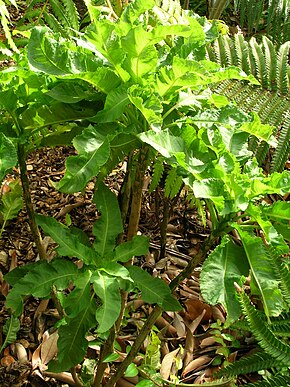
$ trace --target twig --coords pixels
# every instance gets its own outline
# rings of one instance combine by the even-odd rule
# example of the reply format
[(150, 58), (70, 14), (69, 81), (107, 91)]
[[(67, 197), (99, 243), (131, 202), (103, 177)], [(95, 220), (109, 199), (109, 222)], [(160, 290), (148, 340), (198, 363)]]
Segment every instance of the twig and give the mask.
[(23, 144), (18, 144), (18, 149), (17, 151), (18, 155), (18, 159), (20, 170), (20, 176), (22, 184), (24, 203), (25, 201), (26, 210), (28, 215), (31, 232), (40, 258), (42, 260), (47, 260), (46, 253), (44, 247), (42, 243), (42, 239), (37, 225), (31, 196), (28, 176), (25, 157), (25, 149)]

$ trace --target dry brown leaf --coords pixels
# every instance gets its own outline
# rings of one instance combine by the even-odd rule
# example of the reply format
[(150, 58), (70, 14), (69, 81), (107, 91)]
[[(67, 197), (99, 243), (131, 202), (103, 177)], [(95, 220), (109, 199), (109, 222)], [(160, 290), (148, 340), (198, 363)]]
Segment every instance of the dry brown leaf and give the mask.
[(47, 365), (49, 361), (53, 359), (56, 356), (57, 352), (57, 348), (58, 332), (56, 331), (50, 335), (41, 345), (40, 348), (40, 352), (41, 362), (46, 365)]
[(123, 378), (120, 378), (117, 383), (117, 386), (120, 387), (133, 387), (136, 385)]
[(204, 339), (200, 342), (200, 347), (203, 348), (210, 346), (217, 344), (216, 343), (215, 339), (212, 337), (208, 337)]
[(177, 336), (177, 332), (175, 327), (170, 324), (164, 317), (160, 316), (156, 321), (155, 323), (156, 327), (160, 330), (164, 330), (163, 329), (166, 331), (166, 335), (170, 337), (175, 337)]
[(164, 356), (163, 360), (162, 361), (160, 370), (160, 374), (163, 379), (168, 380), (171, 373), (171, 370), (173, 365), (176, 361), (177, 356), (180, 351), (180, 348), (178, 348)]
[(226, 318), (226, 312), (222, 310), (222, 307), (218, 305), (216, 306), (212, 306), (212, 314), (213, 318), (215, 321), (219, 320), (223, 323), (225, 322)]
[(199, 370), (205, 367), (202, 367), (207, 364), (212, 360), (211, 357), (207, 356), (201, 356), (193, 360), (187, 365), (183, 371), (182, 376), (183, 377), (184, 377), (190, 372)]
[(186, 334), (185, 324), (183, 318), (179, 314), (175, 313), (174, 316), (174, 320), (173, 318), (172, 324), (176, 330), (178, 338), (184, 337)]
[(202, 321), (208, 321), (211, 319), (212, 315), (211, 307), (204, 302), (200, 300), (196, 299), (189, 299), (184, 302), (187, 312), (187, 316), (190, 320), (194, 320), (204, 311), (202, 310), (206, 310), (206, 312), (203, 317)]
[(1, 365), (5, 367), (10, 365), (15, 362), (17, 361), (10, 355), (8, 355), (1, 358)]
[(14, 348), (16, 356), (20, 364), (21, 363), (26, 363), (28, 360), (27, 352), (23, 345), (20, 343), (18, 342), (14, 344)]
[(203, 320), (206, 313), (206, 312), (205, 308), (201, 313), (201, 314), (188, 324), (188, 328), (189, 328), (192, 334), (194, 334), (195, 331), (200, 324), (202, 320)]
[(39, 367), (41, 367), (40, 349), (41, 346), (40, 344), (33, 353), (32, 356), (31, 362), (32, 366), (32, 370), (34, 370)]

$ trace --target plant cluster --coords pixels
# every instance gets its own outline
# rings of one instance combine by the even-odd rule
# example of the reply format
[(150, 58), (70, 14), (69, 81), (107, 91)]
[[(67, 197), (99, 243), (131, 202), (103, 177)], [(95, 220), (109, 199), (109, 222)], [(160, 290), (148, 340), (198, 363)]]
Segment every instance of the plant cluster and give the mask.
[[(288, 260), (290, 204), (282, 198), (290, 192), (290, 171), (277, 172), (265, 175), (249, 147), (252, 137), (274, 145), (273, 126), (262, 124), (257, 113), (246, 113), (224, 96), (210, 91), (213, 84), (232, 79), (258, 84), (256, 79), (233, 66), (224, 67), (207, 59), (207, 46), (219, 37), (218, 24), (182, 10), (178, 2), (173, 1), (163, 4), (150, 0), (136, 0), (125, 7), (119, 17), (111, 7), (98, 7), (86, 0), (91, 23), (81, 32), (63, 33), (45, 26), (37, 26), (31, 32), (28, 44), (16, 58), (16, 65), (1, 71), (0, 102), (2, 112), (0, 142), (0, 175), (2, 179), (18, 162), (24, 199), (32, 233), (41, 261), (17, 268), (4, 277), (12, 287), (6, 299), (6, 306), (13, 314), (5, 327), (7, 342), (14, 340), (25, 297), (31, 295), (40, 298), (54, 298), (61, 318), (58, 324), (58, 356), (49, 363), (49, 370), (57, 372), (70, 370), (83, 360), (88, 346), (87, 333), (92, 332), (102, 346), (92, 385), (101, 385), (106, 365), (104, 361), (114, 350), (114, 341), (121, 327), (128, 292), (140, 293), (145, 302), (156, 304), (126, 358), (106, 385), (113, 386), (132, 362), (159, 315), (165, 310), (177, 311), (182, 307), (172, 293), (183, 279), (187, 277), (197, 265), (202, 263), (201, 290), (204, 299), (211, 304), (222, 303), (226, 309), (229, 322), (234, 322), (244, 313), (262, 348), (271, 358), (289, 367), (289, 345), (276, 336), (271, 323), (289, 308), (290, 290)], [(158, 186), (165, 165), (168, 170), (165, 186), (166, 200), (172, 200), (183, 183), (193, 199), (206, 203), (212, 225), (210, 234), (199, 251), (180, 274), (168, 285), (159, 278), (152, 278), (146, 271), (132, 264), (132, 257), (145, 254), (148, 249), (148, 239), (137, 234), (141, 208), (143, 183), (147, 168), (154, 166), (152, 189)], [(34, 214), (25, 159), (29, 152), (40, 147), (72, 144), (78, 155), (67, 157), (65, 175), (56, 186), (61, 192), (72, 193), (83, 191), (90, 180), (95, 178), (95, 192), (93, 200), (100, 214), (93, 227), (94, 242), (80, 229), (69, 227), (52, 218)], [(103, 182), (114, 167), (125, 160), (129, 166), (118, 199)], [(48, 263), (42, 244), (39, 227), (58, 244), (57, 257)], [(250, 293), (260, 298), (264, 312), (255, 310), (241, 289), (250, 272)], [(276, 195), (278, 200), (270, 204), (265, 199), (268, 194)]]

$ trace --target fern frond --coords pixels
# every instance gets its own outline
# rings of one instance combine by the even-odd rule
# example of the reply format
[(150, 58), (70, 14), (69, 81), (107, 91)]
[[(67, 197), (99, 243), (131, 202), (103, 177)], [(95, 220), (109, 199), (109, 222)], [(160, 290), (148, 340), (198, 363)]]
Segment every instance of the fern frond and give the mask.
[[(19, 53), (19, 51), (14, 42), (12, 36), (11, 31), (9, 27), (9, 24), (10, 18), (8, 10), (4, 2), (5, 1), (0, 0), (0, 22), (2, 26), (5, 36), (7, 40), (8, 44), (13, 51)], [(10, 3), (16, 5), (14, 1), (10, 1)]]
[[(277, 253), (275, 248), (270, 247), (269, 250), (272, 260), (272, 262), (276, 276), (279, 281), (282, 294), (284, 299), (289, 307), (290, 307), (290, 274), (289, 270), (287, 266), (283, 261), (278, 253)], [(290, 324), (288, 328), (290, 332)]]
[(273, 375), (264, 380), (259, 381), (255, 383), (250, 383), (246, 385), (249, 387), (289, 387), (290, 383), (290, 376), (285, 374), (286, 375)]
[(264, 352), (257, 352), (257, 353), (247, 356), (235, 361), (235, 362), (231, 363), (224, 368), (217, 372), (217, 376), (220, 377), (222, 376), (231, 377), (241, 374), (245, 374), (255, 372), (262, 370), (269, 369), (275, 367), (281, 367), (281, 362), (275, 359), (270, 355)]
[(172, 167), (169, 171), (166, 177), (164, 194), (166, 198), (172, 199), (177, 195), (182, 186), (183, 182), (182, 177), (177, 175), (177, 169)]
[(279, 361), (281, 366), (283, 364), (287, 366), (290, 364), (290, 346), (279, 339), (275, 336), (271, 329), (269, 324), (262, 318), (260, 314), (251, 303), (247, 295), (242, 291), (238, 295), (241, 306), (247, 320), (251, 328), (254, 335), (263, 349), (274, 358)]
[(249, 51), (248, 43), (244, 38), (242, 34), (235, 34), (234, 37), (234, 43), (236, 58), (236, 63), (233, 63), (239, 67), (248, 74), (250, 73)]
[(153, 192), (158, 186), (163, 175), (164, 171), (164, 158), (160, 156), (154, 161), (152, 179), (149, 188), (149, 192)]
[(280, 47), (278, 51), (277, 64), (277, 71), (276, 73), (278, 88), (283, 94), (287, 94), (288, 92), (289, 85), (288, 70), (288, 59), (290, 44), (290, 42), (286, 42)]
[(284, 168), (286, 162), (289, 156), (290, 150), (290, 110), (288, 110), (283, 116), (283, 121), (282, 128), (279, 133), (278, 138), (278, 144), (276, 148), (271, 162), (270, 171), (272, 173), (275, 171), (281, 172)]
[(268, 85), (267, 85), (269, 90), (276, 90), (277, 88), (276, 79), (277, 57), (276, 49), (270, 39), (263, 35), (262, 39), (264, 55), (265, 55), (265, 62)]

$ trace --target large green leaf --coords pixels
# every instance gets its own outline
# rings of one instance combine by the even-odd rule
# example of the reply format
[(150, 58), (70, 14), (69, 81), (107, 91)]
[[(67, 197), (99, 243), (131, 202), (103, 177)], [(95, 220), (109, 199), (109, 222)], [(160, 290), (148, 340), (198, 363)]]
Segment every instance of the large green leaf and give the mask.
[(21, 315), (23, 306), (22, 300), (22, 296), (31, 295), (41, 298), (45, 298), (50, 297), (53, 285), (59, 290), (65, 289), (69, 284), (72, 281), (76, 278), (78, 271), (76, 265), (69, 261), (64, 259), (56, 259), (49, 263), (47, 262), (42, 262), (38, 265), (33, 267), (10, 291), (6, 299), (6, 307), (12, 309), (16, 316)]
[(97, 258), (95, 253), (93, 249), (83, 244), (78, 236), (71, 232), (68, 227), (59, 222), (55, 219), (51, 217), (47, 217), (42, 215), (37, 215), (36, 219), (38, 224), (45, 232), (51, 236), (51, 237), (59, 246), (57, 250), (60, 255), (71, 257), (75, 257), (81, 259), (84, 263), (89, 264), (95, 263)]
[(170, 133), (167, 129), (158, 132), (151, 130), (142, 133), (138, 136), (142, 141), (150, 145), (160, 153), (163, 157), (169, 158), (176, 153), (180, 153), (185, 151), (185, 145), (183, 140), (181, 137), (173, 136)]
[(242, 229), (243, 228), (237, 224), (233, 224), (237, 230), (242, 241), (243, 245), (251, 270), (251, 289), (253, 294), (257, 294), (261, 297), (263, 304), (265, 313), (267, 317), (272, 316), (278, 316), (281, 312), (283, 308), (283, 300), (279, 286), (279, 281), (275, 277), (273, 265), (271, 261), (271, 257), (267, 251), (267, 249), (262, 240), (262, 239), (250, 234)]
[(285, 201), (277, 201), (272, 204), (273, 205), (261, 207), (260, 206), (260, 210), (266, 215), (273, 220), (278, 221), (289, 221), (290, 219), (290, 203)]
[(86, 103), (86, 104), (79, 102), (80, 103), (69, 104), (55, 101), (49, 105), (45, 105), (39, 106), (39, 104), (33, 104), (21, 113), (19, 120), (24, 129), (38, 129), (52, 125), (61, 123), (83, 119), (87, 119), (92, 117), (96, 114), (98, 110), (102, 109), (102, 103), (94, 103), (94, 108), (92, 108), (92, 104)]
[(64, 176), (58, 185), (58, 189), (64, 192), (71, 193), (83, 190), (90, 179), (97, 175), (101, 166), (105, 164), (109, 157), (110, 151), (109, 143), (106, 137), (102, 136), (95, 130), (93, 126), (90, 126), (84, 130), (82, 134), (74, 138), (73, 143), (78, 152), (78, 156), (71, 156), (66, 159), (66, 171)]
[(94, 224), (93, 229), (93, 233), (95, 236), (94, 248), (100, 256), (108, 259), (107, 254), (111, 255), (113, 250), (116, 245), (116, 239), (119, 234), (123, 231), (123, 227), (122, 222), (120, 211), (117, 199), (114, 193), (104, 184), (100, 184), (97, 189), (94, 195), (93, 200), (101, 214), (101, 216)]
[(58, 39), (56, 34), (54, 35), (52, 31), (46, 27), (35, 27), (32, 31), (28, 46), (28, 57), (29, 63), (32, 69), (41, 71), (45, 73), (57, 76), (64, 76), (70, 74), (78, 74), (87, 71), (91, 71), (97, 69), (100, 65), (100, 61), (89, 51), (82, 48), (79, 48), (71, 42)]
[(215, 305), (221, 302), (226, 308), (229, 320), (234, 321), (240, 317), (241, 311), (238, 299), (237, 300), (234, 284), (235, 282), (242, 285), (241, 280), (242, 276), (248, 276), (249, 272), (249, 265), (245, 254), (244, 249), (235, 244), (227, 235), (222, 240), (219, 246), (208, 256), (203, 265), (200, 277), (200, 286), (203, 298), (208, 304)]
[(90, 298), (90, 285), (92, 272), (90, 270), (86, 270), (80, 273), (79, 273), (77, 277), (74, 282), (74, 288), (63, 300), (63, 307), (67, 316), (71, 319), (76, 317), (82, 311), (86, 308), (89, 302)]
[(141, 291), (143, 300), (146, 302), (153, 304), (156, 303), (160, 306), (167, 311), (177, 311), (181, 309), (181, 307), (179, 303), (172, 295), (169, 287), (162, 279), (153, 277), (148, 273), (140, 268), (135, 266), (130, 266), (132, 267), (128, 267), (129, 272), (136, 285)]
[(96, 324), (95, 316), (96, 308), (96, 301), (93, 296), (87, 300), (84, 310), (82, 310), (78, 315), (71, 319), (67, 317), (67, 324), (60, 326), (58, 331), (59, 335), (58, 342), (57, 341), (58, 351), (57, 360), (52, 360), (49, 364), (49, 371), (58, 373), (63, 371), (67, 371), (71, 368), (76, 365), (84, 359), (88, 346), (88, 342), (85, 337), (89, 329), (94, 327)]
[(149, 241), (147, 237), (139, 235), (135, 235), (131, 241), (128, 241), (121, 244), (116, 247), (115, 252), (114, 260), (117, 261), (122, 262), (126, 262), (134, 256), (140, 256), (144, 255), (148, 252), (149, 246)]
[(11, 168), (16, 165), (17, 161), (17, 155), (16, 150), (11, 140), (8, 138), (2, 133), (0, 133), (0, 182), (8, 171)]
[(96, 318), (98, 322), (98, 332), (103, 333), (109, 330), (113, 325), (117, 319), (119, 315), (121, 308), (121, 299), (119, 289), (119, 283), (117, 279), (103, 272), (96, 271), (93, 275), (91, 280), (92, 280), (94, 290), (97, 295), (102, 301), (102, 305), (97, 308), (96, 314)]

